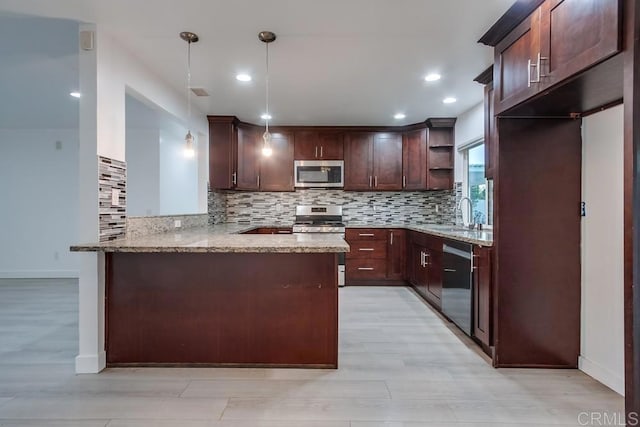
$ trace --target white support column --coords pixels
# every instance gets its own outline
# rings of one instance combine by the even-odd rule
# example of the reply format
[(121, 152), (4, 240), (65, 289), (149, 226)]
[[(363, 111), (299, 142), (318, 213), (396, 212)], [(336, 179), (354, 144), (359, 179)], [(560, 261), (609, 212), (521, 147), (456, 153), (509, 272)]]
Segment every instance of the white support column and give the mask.
[[(97, 105), (97, 58), (96, 29), (94, 25), (80, 25), (81, 46), (79, 46), (80, 106), (79, 135), (80, 139), (79, 152), (79, 242), (94, 242), (99, 240), (98, 176), (97, 154), (98, 150)], [(104, 254), (84, 253), (80, 257), (79, 296), (79, 354), (76, 358), (76, 373), (97, 373), (104, 369), (106, 361), (104, 342)], [(86, 37), (92, 37), (93, 42), (91, 49), (87, 50), (88, 45), (81, 43), (89, 41)]]

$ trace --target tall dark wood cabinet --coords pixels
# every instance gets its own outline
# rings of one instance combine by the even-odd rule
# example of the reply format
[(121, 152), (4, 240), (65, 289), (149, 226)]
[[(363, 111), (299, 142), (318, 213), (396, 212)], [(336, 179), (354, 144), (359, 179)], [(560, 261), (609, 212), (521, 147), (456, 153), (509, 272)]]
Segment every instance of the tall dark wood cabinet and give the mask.
[(426, 190), (427, 186), (427, 162), (426, 157), (427, 153), (426, 136), (426, 128), (406, 132), (403, 136), (403, 146), (402, 151), (403, 155), (403, 159), (402, 163), (403, 167), (402, 181), (404, 190)]

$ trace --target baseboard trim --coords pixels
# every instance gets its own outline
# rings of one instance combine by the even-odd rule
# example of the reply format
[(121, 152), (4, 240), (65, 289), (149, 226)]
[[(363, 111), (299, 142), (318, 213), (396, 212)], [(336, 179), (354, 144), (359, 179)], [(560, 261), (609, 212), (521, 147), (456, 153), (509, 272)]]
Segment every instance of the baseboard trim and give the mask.
[(106, 351), (102, 351), (96, 355), (78, 355), (75, 360), (75, 370), (77, 374), (81, 374), (98, 373), (105, 369), (106, 365)]
[(622, 396), (624, 396), (625, 387), (624, 384), (624, 378), (617, 375), (609, 369), (582, 356), (579, 356), (578, 365), (579, 369), (596, 380), (600, 382)]
[(37, 279), (60, 278), (79, 278), (79, 270), (23, 270), (21, 271), (0, 271), (0, 279)]

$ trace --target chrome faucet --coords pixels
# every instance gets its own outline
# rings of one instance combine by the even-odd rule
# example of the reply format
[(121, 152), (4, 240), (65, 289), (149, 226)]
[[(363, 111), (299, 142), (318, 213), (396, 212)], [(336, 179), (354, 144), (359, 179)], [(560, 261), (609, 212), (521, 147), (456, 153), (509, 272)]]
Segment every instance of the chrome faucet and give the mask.
[(464, 218), (462, 214), (462, 203), (465, 199), (467, 201), (469, 206), (468, 217), (469, 223), (465, 225), (470, 229), (474, 229), (476, 224), (475, 223), (475, 219), (473, 215), (473, 204), (472, 200), (468, 197), (467, 198), (466, 196), (461, 198), (457, 205), (456, 212), (460, 211), (461, 217), (462, 215), (463, 226), (465, 226), (464, 222)]

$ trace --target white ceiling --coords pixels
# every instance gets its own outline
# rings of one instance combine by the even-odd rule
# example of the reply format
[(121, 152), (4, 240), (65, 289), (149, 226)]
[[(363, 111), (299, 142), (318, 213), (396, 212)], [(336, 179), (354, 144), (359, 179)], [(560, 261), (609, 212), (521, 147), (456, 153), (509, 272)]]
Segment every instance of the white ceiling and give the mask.
[[(192, 47), (192, 86), (205, 88), (212, 96), (197, 99), (198, 106), (208, 114), (234, 114), (247, 121), (260, 122), (259, 116), (264, 110), (264, 45), (256, 38), (260, 30), (273, 30), (279, 37), (270, 47), (271, 69), (271, 110), (274, 124), (322, 124), (381, 125), (418, 122), (428, 117), (456, 116), (482, 100), (482, 87), (471, 80), (492, 63), (492, 50), (475, 42), (505, 12), (514, 0), (273, 0), (260, 2), (253, 0), (50, 0), (0, 0), (0, 11), (69, 19), (95, 23), (111, 32), (137, 56), (177, 89), (184, 88), (186, 75), (186, 43), (179, 39), (178, 32), (187, 30), (198, 33), (201, 41)], [(243, 84), (235, 80), (235, 74), (242, 71), (252, 73), (254, 81)], [(428, 84), (422, 78), (431, 71), (444, 75), (440, 82)], [(457, 104), (444, 105), (441, 100), (446, 96), (456, 96)], [(397, 122), (392, 116), (397, 112), (406, 112), (407, 118)]]

